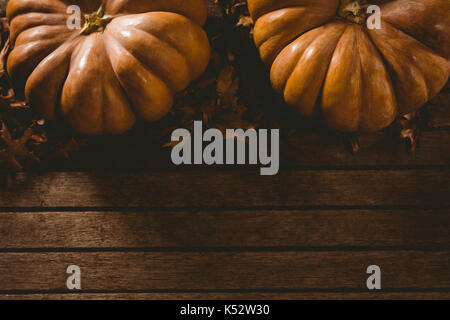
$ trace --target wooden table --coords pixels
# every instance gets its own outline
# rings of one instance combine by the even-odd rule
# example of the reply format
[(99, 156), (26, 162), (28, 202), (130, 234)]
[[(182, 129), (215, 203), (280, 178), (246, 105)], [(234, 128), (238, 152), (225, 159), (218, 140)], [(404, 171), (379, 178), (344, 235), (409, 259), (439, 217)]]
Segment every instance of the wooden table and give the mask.
[[(170, 165), (169, 150), (154, 148), (129, 137), (117, 138), (106, 144), (93, 145), (65, 165), (53, 166), (52, 170), (2, 175), (0, 197), (0, 299), (24, 299), (54, 298), (71, 299), (91, 298), (182, 299), (238, 299), (399, 298), (450, 298), (450, 129), (424, 130), (417, 153), (411, 155), (403, 145), (388, 144), (382, 133), (361, 136), (361, 152), (354, 155), (345, 150), (341, 142), (325, 143), (310, 133), (298, 133), (288, 146), (281, 146), (282, 169), (276, 177), (261, 177), (257, 167), (208, 168), (203, 166), (178, 168)], [(382, 291), (370, 292), (366, 286), (368, 265), (379, 265), (382, 271)], [(68, 265), (77, 265), (81, 267), (82, 291), (69, 291), (66, 286)]]

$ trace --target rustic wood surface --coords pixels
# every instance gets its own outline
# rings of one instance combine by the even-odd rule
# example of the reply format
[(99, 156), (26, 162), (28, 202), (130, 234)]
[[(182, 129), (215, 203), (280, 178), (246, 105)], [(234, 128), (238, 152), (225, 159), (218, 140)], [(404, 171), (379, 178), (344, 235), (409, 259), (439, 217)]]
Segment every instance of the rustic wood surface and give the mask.
[[(401, 165), (393, 155), (394, 161), (375, 168), (371, 165), (325, 166), (291, 167), (284, 169), (276, 177), (260, 177), (256, 168), (155, 168), (151, 163), (147, 169), (121, 167), (98, 169), (95, 164), (90, 170), (29, 172), (3, 175), (0, 196), (0, 299), (307, 299), (448, 299), (450, 292), (449, 166), (431, 159), (419, 165)], [(365, 289), (366, 267), (372, 264), (381, 265), (383, 272), (383, 291), (369, 292)], [(66, 267), (73, 263), (82, 267), (82, 291), (66, 290)], [(290, 157), (301, 159), (298, 149), (292, 149)]]
[[(299, 132), (291, 136), (281, 149), (281, 171), (276, 177), (260, 177), (258, 167), (176, 167), (170, 164), (170, 151), (155, 146), (143, 149), (142, 142), (129, 136), (95, 143), (74, 157), (73, 161), (49, 164), (47, 170), (18, 173), (3, 172), (0, 181), (0, 299), (450, 299), (450, 129), (444, 126), (437, 129), (424, 129), (417, 150), (411, 154), (403, 143), (390, 142), (384, 133), (360, 135), (361, 151), (352, 156), (340, 138), (332, 139), (316, 132)], [(374, 263), (382, 268), (382, 291), (370, 293), (366, 288), (366, 268)], [(82, 291), (71, 291), (66, 288), (67, 267), (73, 264), (82, 267)]]

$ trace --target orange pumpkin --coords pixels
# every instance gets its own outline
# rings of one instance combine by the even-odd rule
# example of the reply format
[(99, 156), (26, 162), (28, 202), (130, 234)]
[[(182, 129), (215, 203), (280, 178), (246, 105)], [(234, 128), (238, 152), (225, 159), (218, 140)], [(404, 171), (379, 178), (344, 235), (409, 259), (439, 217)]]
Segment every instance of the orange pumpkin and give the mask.
[[(321, 115), (330, 127), (342, 132), (377, 131), (390, 125), (397, 115), (407, 114), (417, 110), (441, 90), (448, 80), (450, 67), (450, 0), (340, 0), (248, 0), (249, 9), (255, 22), (254, 39), (264, 62), (271, 67), (271, 82), (276, 91), (283, 95), (286, 102), (305, 116)], [(381, 28), (369, 29), (367, 7), (377, 5), (381, 10)]]
[[(173, 94), (185, 89), (189, 83), (203, 73), (209, 61), (210, 49), (207, 37), (201, 26), (205, 22), (207, 11), (206, 0), (10, 0), (7, 9), (7, 16), (10, 22), (12, 50), (7, 61), (7, 68), (19, 95), (23, 95), (32, 107), (36, 108), (48, 119), (64, 117), (75, 131), (88, 135), (119, 134), (131, 129), (137, 118), (149, 121), (156, 121), (167, 114), (173, 103)], [(79, 6), (82, 13), (81, 29), (69, 28), (68, 21), (75, 17), (68, 7), (73, 5)]]

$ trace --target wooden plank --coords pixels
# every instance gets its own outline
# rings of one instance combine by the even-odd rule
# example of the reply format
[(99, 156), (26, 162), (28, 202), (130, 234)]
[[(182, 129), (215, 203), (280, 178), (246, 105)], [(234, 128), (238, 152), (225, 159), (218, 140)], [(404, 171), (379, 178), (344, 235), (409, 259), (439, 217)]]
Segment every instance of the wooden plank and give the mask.
[(262, 248), (285, 247), (423, 247), (431, 246), (450, 247), (450, 209), (436, 210), (290, 210), (286, 211), (276, 210), (210, 211), (206, 210), (190, 211), (168, 211), (154, 210), (139, 212), (12, 212), (0, 213), (0, 249), (91, 248), (193, 248), (258, 247)]
[(5, 180), (0, 188), (0, 207), (6, 208), (17, 207), (160, 207), (215, 207), (310, 206), (450, 206), (450, 168), (441, 170), (321, 170), (317, 171), (307, 170), (283, 170), (276, 176), (260, 176), (259, 171), (225, 171), (213, 172), (193, 170), (189, 171), (145, 172), (61, 172), (39, 173), (20, 173)]
[(318, 292), (296, 293), (283, 293), (278, 293), (111, 293), (51, 294), (26, 294), (0, 295), (0, 300), (450, 300), (450, 292), (356, 292), (352, 293), (344, 292)]
[[(280, 160), (283, 167), (313, 167), (362, 166), (448, 166), (450, 162), (450, 131), (425, 131), (421, 133), (418, 150), (414, 153), (409, 152), (405, 144), (388, 137), (382, 132), (360, 135), (359, 139), (361, 147), (359, 152), (355, 155), (349, 152), (340, 136), (331, 136), (323, 132), (299, 131), (294, 134), (288, 134), (281, 129), (281, 139)], [(70, 169), (81, 171), (91, 169), (156, 169), (173, 168), (170, 155), (171, 150), (148, 140), (148, 135), (133, 132), (123, 137), (108, 137), (89, 140), (89, 145), (80, 152), (73, 154), (73, 161), (52, 161), (44, 165), (53, 171)]]
[(450, 251), (385, 251), (363, 252), (354, 251), (334, 252), (291, 252), (232, 252), (169, 252), (165, 253), (149, 252), (35, 253), (0, 253), (0, 292), (4, 294), (14, 290), (55, 290), (66, 291), (67, 267), (74, 264), (81, 267), (83, 290), (112, 290), (116, 291), (143, 290), (209, 290), (213, 291), (228, 290), (263, 290), (272, 289), (281, 291), (287, 289), (301, 290), (316, 289), (366, 289), (367, 267), (376, 263), (382, 270), (382, 287), (386, 290), (422, 289), (450, 291)]

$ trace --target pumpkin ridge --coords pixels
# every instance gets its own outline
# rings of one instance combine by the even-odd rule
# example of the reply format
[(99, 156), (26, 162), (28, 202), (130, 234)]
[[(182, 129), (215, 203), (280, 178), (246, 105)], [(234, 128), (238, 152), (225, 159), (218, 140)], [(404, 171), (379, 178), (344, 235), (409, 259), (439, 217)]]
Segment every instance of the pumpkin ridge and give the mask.
[[(400, 81), (398, 77), (402, 77), (402, 74), (398, 74), (407, 68), (409, 71), (409, 79), (414, 79), (414, 84), (416, 85), (416, 89), (419, 88), (425, 88), (426, 97), (421, 97), (424, 101), (428, 100), (428, 91), (429, 91), (427, 83), (420, 69), (414, 64), (410, 58), (406, 57), (407, 61), (403, 61), (398, 64), (397, 68), (395, 68), (383, 52), (381, 48), (376, 44), (376, 40), (373, 38), (374, 34), (370, 34), (376, 46), (379, 50), (384, 58), (386, 67), (387, 65), (391, 71), (390, 74), (392, 81), (393, 86), (396, 90), (395, 91), (396, 98), (398, 105), (398, 110), (400, 115), (406, 114), (412, 111), (405, 110), (405, 105), (403, 97), (406, 93), (401, 91), (401, 86), (397, 83)], [(421, 76), (419, 78), (415, 77), (411, 77), (411, 74), (418, 74)], [(390, 49), (395, 51), (396, 48), (390, 47)], [(408, 107), (411, 108), (411, 106)]]
[[(259, 20), (260, 18), (268, 13), (279, 10), (280, 9), (287, 8), (310, 7), (314, 6), (315, 7), (322, 7), (329, 6), (331, 1), (335, 1), (336, 5), (335, 11), (337, 11), (339, 3), (339, 0), (315, 0), (310, 3), (299, 5), (301, 4), (291, 5), (287, 4), (288, 1), (282, 1), (278, 0), (273, 2), (277, 3), (273, 6), (273, 4), (262, 10), (260, 9), (261, 12), (255, 13), (255, 7), (254, 9), (251, 1), (248, 5), (250, 12), (252, 16), (255, 20)], [(321, 1), (324, 3), (319, 3)]]
[[(71, 42), (67, 42), (62, 45), (41, 61), (29, 77), (25, 87), (25, 96), (27, 101), (36, 100), (33, 98), (35, 89), (40, 95), (45, 96), (42, 102), (42, 105), (37, 104), (38, 111), (47, 118), (51, 120), (55, 119), (57, 117), (55, 111), (59, 110), (60, 99), (62, 91), (70, 69), (70, 61), (73, 53), (76, 48), (77, 44), (80, 40), (79, 38), (71, 40)], [(58, 92), (55, 98), (55, 100), (50, 109), (53, 109), (49, 112), (43, 109), (49, 109), (50, 103), (48, 103), (48, 92), (44, 92), (39, 86), (39, 81), (37, 82), (38, 88), (34, 89), (30, 86), (35, 84), (34, 78), (41, 79), (41, 75), (45, 75), (49, 74), (51, 78), (55, 74), (45, 69), (46, 64), (52, 55), (56, 57), (60, 56), (56, 53), (65, 49), (65, 47), (69, 47), (68, 52), (64, 57), (62, 64), (66, 64), (65, 70), (65, 74), (62, 78), (57, 90)], [(50, 67), (54, 67), (56, 65), (52, 63)]]
[[(108, 32), (105, 36), (105, 44), (110, 47), (114, 45), (121, 49), (125, 53), (129, 55), (130, 59), (133, 59), (133, 61), (138, 63), (142, 68), (144, 70), (158, 81), (162, 85), (168, 90), (166, 91), (171, 91), (171, 89), (164, 80), (159, 77), (153, 70), (145, 64), (140, 61), (125, 47), (114, 37)], [(107, 50), (108, 57), (111, 63), (112, 69), (125, 95), (128, 99), (129, 105), (134, 114), (142, 118), (145, 118), (141, 107), (139, 107), (134, 103), (132, 98), (129, 92), (129, 88), (127, 89), (123, 79), (119, 73), (116, 68), (116, 63), (112, 62), (111, 52)], [(149, 100), (153, 103), (152, 99)], [(151, 108), (146, 106), (145, 108)], [(173, 92), (170, 93), (173, 95)]]
[[(333, 15), (325, 19), (325, 12), (323, 15), (324, 19), (318, 24), (305, 29), (304, 31), (297, 33), (289, 38), (288, 40), (284, 41), (282, 45), (280, 45), (281, 49), (276, 52), (272, 49), (269, 51), (273, 51), (269, 59), (264, 59), (265, 64), (272, 64), (284, 48), (290, 45), (300, 37), (305, 34), (313, 30), (334, 22), (337, 18)], [(256, 45), (261, 49), (268, 43), (273, 40), (280, 36), (279, 34), (275, 33), (265, 38), (257, 41), (255, 40)], [(259, 27), (258, 22), (259, 20), (272, 13), (272, 12), (268, 12), (255, 22), (255, 35)], [(293, 6), (295, 7), (282, 8), (278, 9), (274, 12), (278, 12), (286, 9), (299, 8), (303, 8), (307, 9), (307, 6)], [(314, 9), (320, 9), (319, 7)]]
[[(398, 0), (394, 2), (388, 2), (380, 5), (382, 10), (385, 14), (382, 17), (383, 21), (387, 22), (396, 28), (409, 35), (431, 49), (439, 55), (448, 60), (450, 59), (450, 25), (448, 22), (448, 17), (450, 13), (450, 2), (447, 0)], [(411, 3), (409, 13), (402, 9), (410, 2)], [(414, 21), (414, 26), (409, 22)], [(429, 34), (433, 35), (431, 38)]]
[[(71, 32), (66, 30), (68, 29), (63, 26), (59, 25), (53, 25), (49, 26), (35, 26), (27, 29), (20, 33), (16, 39), (14, 45), (18, 47), (28, 44), (32, 42), (49, 41), (59, 42), (64, 43), (67, 39), (65, 38), (70, 38)], [(39, 39), (36, 39), (36, 35), (32, 32), (37, 32), (42, 31), (40, 30), (44, 29), (49, 32), (43, 32)]]
[[(357, 39), (358, 43), (358, 49), (361, 63), (362, 75), (361, 79), (362, 83), (362, 108), (359, 123), (359, 130), (365, 132), (380, 130), (394, 121), (395, 117), (398, 113), (398, 104), (391, 76), (388, 71), (386, 64), (378, 49), (373, 42), (365, 28), (360, 28), (360, 32)], [(373, 87), (374, 83), (379, 84), (383, 83), (383, 79), (377, 79), (377, 71), (371, 73), (370, 70), (376, 63), (380, 64), (382, 69), (380, 72), (388, 78), (384, 79), (387, 83), (388, 90), (381, 90), (383, 94), (389, 95), (384, 99), (383, 98), (384, 103), (375, 106), (370, 104), (370, 100), (378, 98), (369, 93)], [(372, 50), (376, 54), (372, 59), (375, 61), (370, 64), (364, 61), (369, 56), (362, 51), (366, 47), (368, 51)], [(379, 119), (381, 118), (384, 122), (381, 126), (377, 122), (374, 126), (375, 119)], [(393, 107), (393, 111), (389, 117), (389, 112), (388, 107)], [(382, 108), (385, 108), (384, 112), (380, 114)], [(377, 115), (377, 117), (373, 117), (374, 111)], [(387, 117), (390, 121), (384, 121)], [(389, 97), (392, 99), (385, 99)]]
[[(111, 54), (109, 50), (106, 50), (106, 55), (108, 59), (110, 65), (118, 82), (120, 86), (121, 90), (127, 99), (130, 108), (135, 115), (139, 114), (138, 113), (135, 108), (132, 101), (123, 84), (116, 70), (112, 61)], [(103, 34), (105, 46), (106, 48), (110, 47), (109, 41), (113, 42), (118, 46), (119, 46), (128, 52), (128, 50), (124, 47), (122, 45), (119, 41), (112, 36), (105, 34), (104, 36)], [(132, 55), (131, 52), (130, 55)]]
[[(198, 66), (193, 65), (193, 61), (188, 60), (188, 55), (184, 47), (183, 48), (181, 43), (167, 36), (166, 30), (155, 32), (157, 30), (146, 30), (138, 25), (135, 25), (131, 27), (136, 30), (139, 30), (149, 35), (158, 39), (173, 49), (185, 59), (188, 68), (191, 75), (191, 81), (198, 77), (197, 73), (199, 73), (194, 69)], [(164, 19), (171, 18), (176, 18), (180, 19), (180, 26), (182, 22), (190, 25), (189, 26), (194, 32), (198, 32), (200, 34), (202, 30), (201, 27), (194, 23), (184, 16), (180, 14), (172, 12), (163, 12), (166, 17), (162, 18), (160, 17), (156, 19), (161, 19), (166, 25), (167, 21)], [(144, 13), (141, 15), (151, 15), (155, 12), (149, 12), (148, 13)], [(150, 16), (149, 18), (150, 22), (152, 19)], [(209, 43), (206, 37), (206, 39), (209, 47)], [(191, 50), (190, 46), (187, 50)]]
[(380, 59), (383, 64), (384, 69), (387, 74), (389, 81), (389, 85), (393, 94), (396, 112), (396, 114), (399, 114), (400, 112), (398, 101), (397, 92), (395, 89), (394, 83), (394, 79), (392, 77), (393, 72), (394, 72), (391, 68), (389, 63), (386, 59), (384, 55), (374, 41), (369, 30), (367, 28), (363, 28), (362, 30), (368, 42), (369, 40), (371, 45), (378, 54)]
[[(58, 16), (61, 20), (55, 23), (51, 23), (44, 24), (42, 20), (42, 14), (36, 13), (31, 12), (18, 16), (10, 22), (10, 40), (13, 47), (15, 43), (15, 41), (20, 34), (32, 28), (39, 26), (61, 26), (65, 25), (68, 16), (67, 14), (53, 13), (46, 15), (55, 18), (55, 21)], [(21, 23), (26, 25), (20, 28), (16, 25), (19, 24)]]
[[(279, 93), (283, 95), (285, 90), (286, 84), (294, 71), (307, 48), (313, 43), (315, 38), (320, 36), (325, 26), (321, 26), (321, 27), (313, 29), (296, 39), (279, 53), (271, 67), (271, 77), (273, 86)], [(296, 61), (291, 64), (288, 69), (280, 75), (278, 68), (278, 60), (282, 58), (285, 54), (289, 55), (289, 50), (293, 51), (292, 50), (291, 46), (296, 45), (300, 38), (301, 37), (306, 37), (308, 36), (312, 38), (312, 34), (316, 35), (317, 32), (317, 36), (312, 39), (306, 44), (303, 46), (305, 47), (301, 53), (295, 53), (295, 60), (291, 55), (291, 59)], [(274, 82), (279, 82), (281, 80), (275, 81), (275, 77), (283, 76), (283, 80), (281, 86)], [(295, 50), (299, 51), (300, 49)]]
[(341, 32), (340, 36), (336, 39), (336, 43), (334, 45), (334, 49), (330, 56), (328, 63), (326, 63), (327, 67), (327, 69), (322, 80), (321, 87), (318, 95), (316, 99), (316, 104), (314, 109), (322, 114), (323, 112), (322, 104), (324, 91), (325, 84), (328, 74), (331, 61), (336, 51), (338, 43), (340, 42), (348, 26), (346, 26)]
[[(169, 85), (167, 85), (166, 79), (164, 79), (153, 70), (149, 65), (145, 63), (138, 57), (122, 44), (119, 40), (115, 38), (114, 33), (108, 34), (105, 37), (104, 41), (108, 44), (108, 41), (114, 42), (116, 46), (118, 46), (128, 53), (132, 57), (145, 69), (151, 74), (158, 79), (168, 87), (172, 94), (175, 92)], [(107, 55), (111, 65), (113, 71), (114, 71), (115, 75), (118, 80), (125, 95), (128, 97), (129, 95), (123, 85), (119, 75), (116, 70), (112, 61), (111, 56), (111, 52), (107, 50)], [(129, 98), (130, 105), (135, 112), (135, 109), (131, 100)], [(132, 28), (132, 29), (139, 30), (139, 29)]]
[(418, 39), (414, 37), (414, 36), (407, 32), (402, 28), (400, 28), (396, 25), (391, 23), (384, 20), (381, 22), (387, 24), (406, 35), (412, 39), (416, 41), (426, 48), (432, 53), (441, 57), (445, 59), (448, 59), (440, 53), (436, 51), (432, 48)]
[[(357, 29), (356, 25), (342, 22), (346, 24), (344, 31), (339, 38), (336, 44), (330, 60), (326, 63), (327, 69), (323, 84), (320, 102), (317, 107), (329, 126), (344, 132), (352, 132), (359, 129), (362, 106), (362, 87), (357, 88), (353, 81), (361, 85), (362, 73), (361, 61), (356, 43)], [(350, 67), (353, 65), (354, 68), (349, 70), (345, 67)], [(340, 63), (343, 59), (346, 63)]]
[[(433, 98), (445, 85), (448, 80), (449, 72), (448, 68), (446, 71), (446, 76), (447, 80), (442, 82), (441, 86), (433, 91), (433, 89), (430, 85), (434, 79), (431, 79), (421, 65), (414, 60), (407, 56), (407, 65), (418, 74), (419, 74), (426, 90), (425, 102)], [(441, 56), (429, 47), (421, 42), (415, 38), (411, 36), (387, 22), (384, 22), (388, 25), (400, 35), (412, 43), (418, 46), (419, 49), (424, 51), (424, 53), (442, 60), (447, 60), (446, 58)], [(385, 62), (389, 67), (392, 71), (391, 74), (396, 76), (396, 71), (392, 69), (391, 63), (384, 56), (382, 52)], [(369, 32), (369, 36), (371, 37), (372, 41), (376, 41), (372, 38), (377, 34), (373, 32)], [(404, 112), (400, 112), (402, 114), (412, 112), (408, 110), (409, 111)], [(396, 90), (396, 94), (400, 94), (399, 90)], [(381, 50), (376, 44), (377, 49)], [(399, 111), (402, 109), (399, 106)], [(394, 47), (395, 50), (399, 50), (398, 49)], [(401, 49), (400, 52), (404, 52)]]
[(361, 29), (365, 29), (359, 24), (348, 26), (354, 30), (355, 30), (354, 41), (356, 41), (356, 54), (358, 58), (358, 71), (360, 76), (359, 81), (361, 85), (360, 90), (361, 99), (358, 108), (357, 126), (358, 126), (357, 130), (361, 130), (363, 116), (363, 112), (369, 107), (365, 104), (365, 95), (366, 89), (364, 85), (366, 80), (364, 76), (363, 62), (362, 58), (360, 54), (361, 46), (359, 43), (360, 41), (359, 36), (359, 32), (362, 32)]
[[(327, 37), (331, 36), (333, 34), (326, 33), (329, 28), (329, 32), (333, 31), (334, 24), (342, 26), (342, 28), (336, 35), (335, 39), (333, 40), (332, 45), (328, 44), (330, 48), (333, 48), (333, 50), (329, 52), (329, 59), (328, 63), (320, 63), (326, 67), (320, 82), (320, 87), (314, 98), (314, 103), (310, 106), (312, 111), (308, 114), (303, 114), (305, 113), (300, 111), (300, 113), (310, 117), (318, 110), (319, 105), (327, 76), (330, 62), (334, 55), (337, 45), (345, 32), (348, 26), (343, 25), (340, 21), (336, 21), (322, 27), (324, 29), (321, 35), (319, 35), (307, 46), (297, 62), (295, 67), (286, 82), (284, 90), (284, 96), (287, 101), (287, 89), (288, 85), (294, 81), (293, 77), (296, 72), (301, 69), (300, 67), (300, 62), (303, 62), (302, 59), (308, 50), (316, 43), (323, 41), (327, 41)], [(294, 106), (298, 109), (299, 109), (299, 106)]]
[[(15, 52), (10, 53), (7, 62), (7, 69), (13, 83), (17, 87), (16, 94), (19, 97), (23, 97), (23, 91), (29, 76), (38, 64), (60, 46), (60, 44), (54, 44), (53, 47), (48, 48), (44, 51), (40, 50), (38, 45), (52, 45), (51, 39), (44, 42), (36, 41), (24, 44), (15, 48)], [(31, 63), (27, 66), (24, 61)]]
[[(121, 84), (115, 76), (114, 70), (108, 58), (108, 53), (105, 46), (103, 35), (95, 33), (85, 37), (78, 45), (71, 59), (69, 72), (64, 85), (60, 101), (62, 114), (71, 127), (80, 133), (95, 136), (109, 134), (116, 134), (123, 131), (129, 130), (135, 121), (135, 116), (130, 108), (130, 103), (126, 96), (121, 90)], [(82, 64), (93, 60), (97, 60), (98, 64), (94, 66), (93, 70), (91, 65), (86, 69)], [(84, 103), (89, 98), (93, 98), (86, 103), (78, 104), (78, 99), (82, 99)], [(99, 80), (91, 77), (97, 74), (101, 74)], [(80, 78), (79, 71), (83, 72)], [(118, 116), (121, 120), (117, 120)]]
[[(100, 39), (98, 42), (102, 44), (103, 52), (104, 57), (106, 57), (107, 64), (114, 74), (114, 75), (119, 86), (128, 104), (128, 107), (130, 107), (130, 102), (120, 82), (112, 65), (109, 52), (106, 48), (105, 37), (103, 36), (103, 32), (99, 32), (101, 33), (97, 35)], [(106, 117), (106, 108), (109, 106), (104, 105), (101, 109), (102, 113), (103, 133), (105, 133), (106, 123), (107, 122)], [(103, 96), (105, 95), (104, 91), (104, 87), (102, 91)], [(103, 8), (103, 3), (102, 6)]]
[(12, 21), (16, 17), (20, 15), (32, 12), (33, 13), (40, 13), (44, 14), (49, 13), (66, 13), (67, 7), (68, 5), (58, 0), (56, 0), (57, 5), (51, 6), (51, 4), (46, 4), (49, 6), (43, 8), (38, 6), (38, 1), (32, 0), (23, 0), (17, 1), (9, 1), (6, 10), (6, 14), (8, 21)]
[(151, 0), (129, 0), (115, 1), (107, 0), (106, 5), (107, 11), (117, 17), (126, 15), (130, 15), (154, 12), (160, 12), (173, 13), (182, 16), (200, 26), (205, 24), (207, 17), (207, 2), (203, 0), (200, 1), (196, 0), (167, 0), (161, 1), (162, 5), (159, 1)]
[[(162, 43), (171, 49), (172, 49), (182, 58), (185, 65), (188, 70), (188, 74), (193, 74), (193, 71), (191, 66), (189, 62), (180, 50), (171, 43), (164, 41), (158, 37), (157, 36), (138, 28), (133, 27), (131, 29), (136, 31), (158, 40), (158, 41)], [(157, 71), (153, 69), (152, 70), (150, 65), (142, 61), (142, 58), (138, 57), (136, 54), (129, 52), (145, 66), (149, 69), (151, 69), (150, 71), (156, 75), (163, 81), (168, 84), (170, 83), (171, 84), (170, 88), (172, 92), (176, 92), (175, 85), (171, 83), (172, 81), (165, 76), (160, 75)], [(192, 81), (193, 79), (189, 76), (188, 82)], [(183, 89), (180, 90), (184, 90), (184, 87)]]

